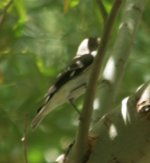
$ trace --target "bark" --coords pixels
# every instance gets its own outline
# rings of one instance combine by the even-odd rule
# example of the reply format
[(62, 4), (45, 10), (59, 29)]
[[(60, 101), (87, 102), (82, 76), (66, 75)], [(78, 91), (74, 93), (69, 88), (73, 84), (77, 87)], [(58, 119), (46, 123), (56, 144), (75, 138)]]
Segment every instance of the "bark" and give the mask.
[(95, 139), (91, 153), (90, 160), (89, 158), (88, 163), (145, 163), (150, 163), (150, 157), (149, 153), (150, 149), (150, 127), (149, 129), (150, 123), (150, 81), (141, 87), (136, 93), (131, 96), (124, 99), (119, 107), (113, 110), (109, 113), (105, 114), (105, 116), (99, 120), (92, 130), (91, 134)]
[(112, 109), (114, 105), (117, 98), (117, 97), (125, 71), (127, 63), (131, 54), (131, 51), (134, 45), (134, 43), (136, 36), (137, 30), (139, 26), (142, 14), (144, 10), (147, 0), (142, 0), (144, 1), (138, 0), (126, 0), (125, 4), (122, 7), (122, 20), (118, 28), (118, 34), (112, 50), (111, 55), (107, 63), (103, 73), (103, 80), (101, 81), (100, 88), (100, 95), (99, 93), (100, 98), (101, 108), (95, 117), (95, 120), (100, 118), (101, 117), (106, 113)]

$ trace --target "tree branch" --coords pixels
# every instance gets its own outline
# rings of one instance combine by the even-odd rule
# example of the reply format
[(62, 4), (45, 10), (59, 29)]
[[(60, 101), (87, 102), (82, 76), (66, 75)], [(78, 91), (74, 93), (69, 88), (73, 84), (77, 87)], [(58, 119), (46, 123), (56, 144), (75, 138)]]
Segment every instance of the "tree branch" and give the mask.
[(68, 161), (66, 162), (73, 163), (79, 163), (83, 162), (83, 160), (86, 154), (88, 147), (89, 130), (91, 119), (93, 108), (93, 101), (95, 96), (96, 86), (97, 88), (97, 83), (102, 65), (102, 63), (104, 56), (105, 51), (107, 46), (114, 22), (120, 6), (121, 2), (121, 0), (116, 0), (113, 5), (111, 12), (106, 23), (102, 37), (100, 46), (98, 50), (98, 53), (95, 59), (93, 66), (92, 72), (90, 77), (86, 95), (80, 119), (79, 129), (77, 134), (77, 138), (76, 139), (75, 144), (73, 147), (72, 153)]
[(66, 14), (68, 11), (68, 0), (64, 0), (64, 13)]
[[(120, 86), (124, 73), (128, 59), (131, 53), (131, 48), (133, 45), (135, 39), (135, 35), (141, 19), (142, 14), (144, 10), (144, 6), (145, 6), (147, 0), (142, 1), (140, 0), (132, 0), (134, 1), (127, 0), (125, 6), (125, 8), (123, 12), (123, 16), (122, 21), (120, 25), (118, 35), (111, 54), (111, 58), (108, 61), (105, 68), (103, 75), (103, 81), (101, 82), (102, 88), (100, 92), (100, 99), (101, 107), (95, 117), (95, 119), (98, 119), (108, 112), (108, 111), (112, 109), (115, 101), (117, 97), (119, 91), (117, 90), (121, 87)], [(112, 72), (111, 75), (107, 75), (106, 70)], [(110, 60), (112, 66), (110, 71)]]
[[(103, 162), (101, 163), (116, 162), (123, 162), (127, 163), (131, 162), (142, 163), (148, 163), (150, 159), (149, 154), (150, 145), (149, 141), (150, 129), (149, 127), (150, 123), (149, 118), (150, 120), (150, 107), (149, 109), (150, 103), (150, 82), (147, 82), (137, 91), (132, 95), (122, 100), (121, 105), (103, 116), (95, 126), (95, 131), (94, 135), (95, 135), (97, 139), (95, 145), (92, 150), (98, 152), (92, 152), (92, 153), (87, 163), (96, 163)], [(123, 149), (122, 151), (119, 149)], [(140, 111), (139, 109), (140, 106)]]
[(13, 2), (14, 1), (10, 0), (5, 6), (3, 9), (2, 13), (3, 11), (3, 13), (0, 17), (0, 28), (1, 28), (4, 22), (6, 17), (7, 11)]
[(105, 23), (107, 19), (108, 15), (108, 14), (104, 5), (102, 1), (103, 0), (96, 0), (96, 2), (98, 6), (100, 11), (103, 18), (103, 22)]
[(25, 161), (23, 162), (28, 163), (28, 142), (27, 138), (28, 132), (28, 125), (29, 127), (27, 120), (27, 115), (25, 115), (25, 120), (24, 129), (23, 138), (22, 136), (21, 140), (23, 144), (24, 160)]

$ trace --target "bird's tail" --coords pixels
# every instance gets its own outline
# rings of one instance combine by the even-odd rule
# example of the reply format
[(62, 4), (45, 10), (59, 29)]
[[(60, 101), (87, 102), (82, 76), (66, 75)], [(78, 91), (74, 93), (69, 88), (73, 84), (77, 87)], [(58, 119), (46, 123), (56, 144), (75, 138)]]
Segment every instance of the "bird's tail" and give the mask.
[(41, 107), (39, 112), (37, 112), (36, 116), (34, 118), (31, 123), (31, 127), (34, 129), (38, 127), (41, 122), (45, 117), (47, 114), (46, 109), (46, 105), (45, 105)]

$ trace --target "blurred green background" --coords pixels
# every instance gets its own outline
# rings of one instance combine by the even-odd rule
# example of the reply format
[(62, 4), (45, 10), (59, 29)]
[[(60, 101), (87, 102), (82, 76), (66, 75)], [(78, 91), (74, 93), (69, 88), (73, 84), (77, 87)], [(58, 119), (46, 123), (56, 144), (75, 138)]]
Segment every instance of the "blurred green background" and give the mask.
[[(78, 122), (78, 115), (69, 104), (65, 104), (54, 111), (44, 120), (39, 128), (34, 131), (27, 128), (41, 103), (43, 96), (48, 88), (53, 82), (57, 74), (67, 65), (74, 55), (81, 40), (90, 36), (100, 36), (103, 29), (103, 19), (95, 1), (87, 0), (83, 1), (75, 0), (66, 0), (62, 1), (50, 0), (1, 0), (0, 3), (0, 163), (25, 163), (24, 152), (25, 152), (23, 142), (20, 141), (26, 129), (27, 139), (26, 143), (29, 163), (52, 163), (58, 155), (62, 153), (73, 140)], [(150, 51), (149, 47), (150, 41), (150, 20), (149, 18), (150, 6), (149, 2), (143, 15), (140, 27), (138, 31), (131, 57), (130, 58), (120, 92), (120, 100), (131, 93), (143, 82), (150, 79)], [(117, 34), (117, 30), (120, 19), (119, 17), (115, 26), (110, 45), (110, 51)], [(112, 4), (112, 0), (106, 0), (105, 5), (108, 12)], [(78, 100), (79, 107), (81, 107), (81, 101)]]

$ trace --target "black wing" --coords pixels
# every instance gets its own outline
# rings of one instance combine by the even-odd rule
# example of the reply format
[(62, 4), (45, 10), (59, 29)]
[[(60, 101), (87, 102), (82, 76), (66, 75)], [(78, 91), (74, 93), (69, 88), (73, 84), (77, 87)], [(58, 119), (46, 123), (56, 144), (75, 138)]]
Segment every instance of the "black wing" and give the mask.
[(63, 73), (59, 74), (57, 78), (55, 83), (54, 83), (52, 87), (51, 86), (46, 96), (46, 100), (45, 102), (49, 101), (49, 100), (55, 93), (57, 91), (64, 85), (69, 81), (77, 76), (84, 71), (87, 67), (91, 65), (94, 59), (94, 57), (90, 54), (86, 54), (78, 58), (75, 58), (72, 62), (66, 69)]
[(90, 54), (86, 54), (82, 56), (73, 60), (71, 64), (68, 66), (66, 70), (57, 77), (55, 84), (56, 87), (59, 88), (63, 85), (70, 80), (74, 78), (84, 71), (89, 65), (91, 65), (94, 59), (94, 57)]
[(55, 93), (56, 92), (64, 85), (69, 81), (77, 76), (81, 73), (88, 67), (93, 63), (94, 58), (95, 57), (90, 54), (87, 54), (83, 55), (77, 58), (73, 59), (72, 63), (66, 68), (64, 72), (58, 75), (54, 84), (50, 87), (48, 92), (45, 97), (45, 101), (43, 105), (37, 110), (37, 113), (39, 113), (43, 107), (44, 106), (46, 105)]

